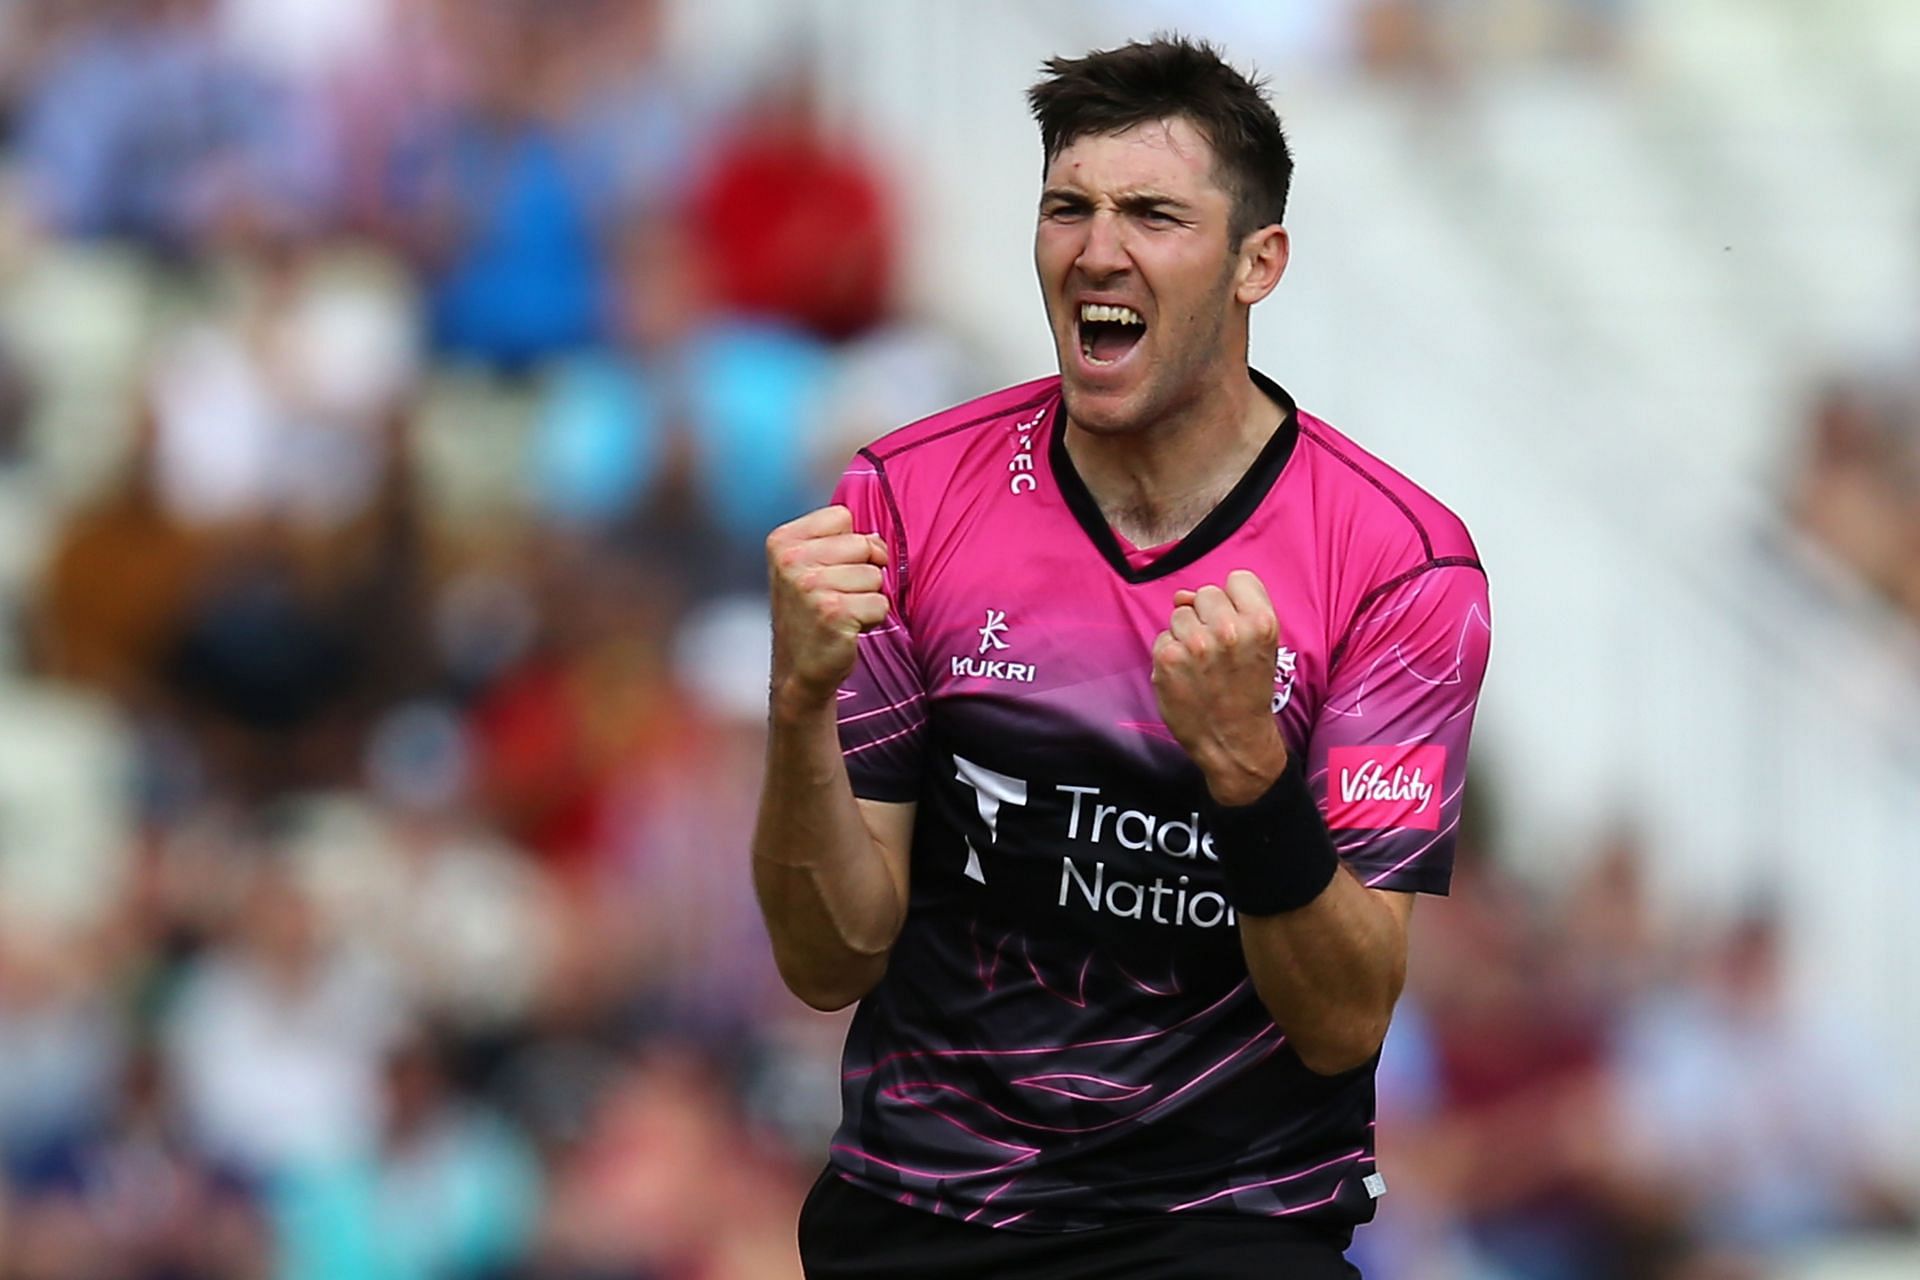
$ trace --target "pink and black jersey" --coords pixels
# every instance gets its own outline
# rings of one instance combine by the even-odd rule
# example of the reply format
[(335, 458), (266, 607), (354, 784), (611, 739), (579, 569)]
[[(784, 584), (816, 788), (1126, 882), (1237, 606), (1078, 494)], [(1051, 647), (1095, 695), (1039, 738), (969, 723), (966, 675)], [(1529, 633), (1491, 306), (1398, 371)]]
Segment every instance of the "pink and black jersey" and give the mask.
[(858, 1007), (844, 1052), (843, 1122), (832, 1144), (832, 1166), (852, 1183), (937, 1213), (1016, 1230), (1070, 1230), (1145, 1214), (1271, 1215), (1342, 1229), (1373, 1216), (1373, 1064), (1331, 1079), (1305, 1070), (1253, 990), (1202, 812), (1203, 778), (1160, 721), (1150, 680), (1152, 640), (1169, 622), (1175, 589), (1222, 583), (1234, 568), (1256, 572), (1274, 600), (1281, 630), (1271, 709), (1306, 772), (1345, 865), (1369, 887), (1446, 893), (1472, 717), (1491, 639), (1485, 578), (1466, 530), (1447, 508), (1254, 375), (1284, 414), (1265, 449), (1231, 493), (1188, 537), (1160, 549), (1133, 549), (1110, 529), (1069, 460), (1057, 378), (1005, 389), (889, 435), (855, 457), (835, 496), (891, 549), (885, 576), (894, 616), (860, 640), (860, 662), (839, 695), (839, 734), (856, 795), (916, 804), (909, 916), (880, 983)]

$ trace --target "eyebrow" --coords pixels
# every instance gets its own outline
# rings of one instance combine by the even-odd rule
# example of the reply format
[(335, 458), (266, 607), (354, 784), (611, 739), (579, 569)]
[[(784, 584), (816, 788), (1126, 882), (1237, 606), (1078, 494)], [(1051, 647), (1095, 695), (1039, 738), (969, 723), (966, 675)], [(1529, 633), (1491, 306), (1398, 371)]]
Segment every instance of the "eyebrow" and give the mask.
[[(1189, 203), (1174, 196), (1150, 190), (1123, 193), (1115, 198), (1115, 204), (1124, 212), (1134, 213), (1160, 208), (1192, 213), (1193, 207)], [(1091, 204), (1090, 196), (1078, 189), (1053, 187), (1043, 190), (1040, 200), (1043, 204), (1052, 201), (1080, 204)]]

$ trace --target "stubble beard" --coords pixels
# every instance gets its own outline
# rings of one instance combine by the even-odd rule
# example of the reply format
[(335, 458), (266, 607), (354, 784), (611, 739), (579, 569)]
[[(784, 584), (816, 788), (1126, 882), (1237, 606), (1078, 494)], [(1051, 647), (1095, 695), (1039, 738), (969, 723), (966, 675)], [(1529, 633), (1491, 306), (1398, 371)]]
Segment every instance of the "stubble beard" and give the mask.
[[(1231, 288), (1231, 259), (1216, 287), (1202, 305), (1200, 314), (1213, 316), (1206, 333), (1192, 332), (1172, 351), (1146, 370), (1141, 388), (1128, 400), (1137, 402), (1137, 408), (1123, 402), (1118, 412), (1092, 418), (1084, 415), (1070, 380), (1062, 379), (1063, 406), (1070, 421), (1090, 434), (1105, 437), (1123, 437), (1147, 432), (1178, 420), (1184, 411), (1205, 400), (1208, 390), (1205, 382), (1213, 375), (1226, 318), (1225, 299)], [(1071, 329), (1066, 341), (1078, 341)]]

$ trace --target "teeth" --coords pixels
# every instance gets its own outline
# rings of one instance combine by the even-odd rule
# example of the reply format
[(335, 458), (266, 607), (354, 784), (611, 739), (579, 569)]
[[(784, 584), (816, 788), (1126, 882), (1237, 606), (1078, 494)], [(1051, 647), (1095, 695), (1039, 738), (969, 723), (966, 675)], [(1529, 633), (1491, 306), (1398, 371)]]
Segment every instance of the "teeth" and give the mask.
[(1114, 305), (1089, 303), (1081, 305), (1080, 314), (1081, 322), (1102, 322), (1144, 326), (1144, 320), (1137, 312), (1128, 307)]

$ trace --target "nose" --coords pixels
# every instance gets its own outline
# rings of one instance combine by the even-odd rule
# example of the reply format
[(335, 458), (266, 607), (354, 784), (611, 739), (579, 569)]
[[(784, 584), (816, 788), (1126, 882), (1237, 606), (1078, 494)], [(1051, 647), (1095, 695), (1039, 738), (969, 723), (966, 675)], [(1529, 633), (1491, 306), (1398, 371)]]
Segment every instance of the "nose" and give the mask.
[(1105, 279), (1130, 267), (1130, 259), (1124, 243), (1119, 215), (1114, 210), (1102, 209), (1094, 212), (1088, 220), (1086, 236), (1075, 264), (1086, 275), (1095, 279)]

